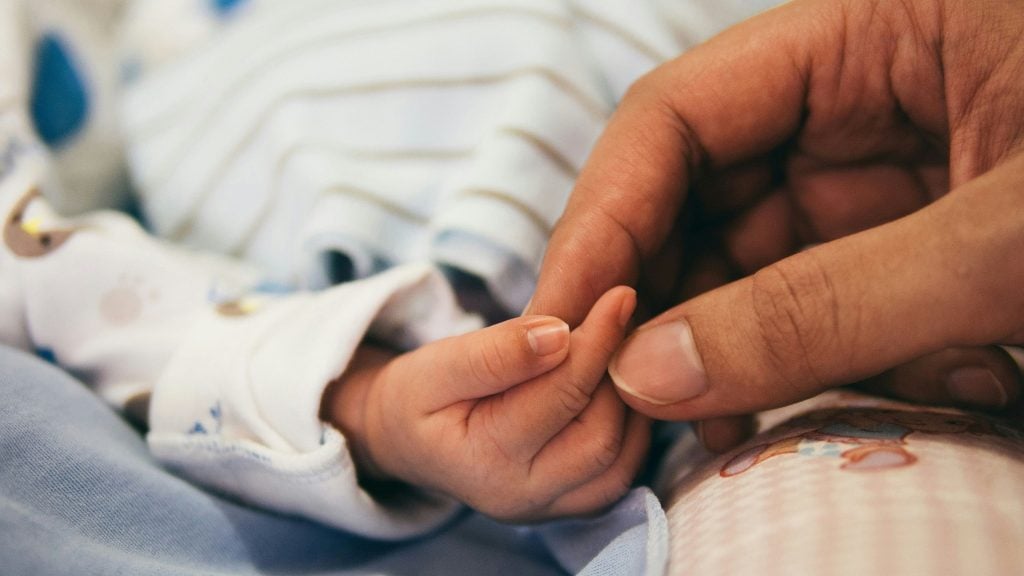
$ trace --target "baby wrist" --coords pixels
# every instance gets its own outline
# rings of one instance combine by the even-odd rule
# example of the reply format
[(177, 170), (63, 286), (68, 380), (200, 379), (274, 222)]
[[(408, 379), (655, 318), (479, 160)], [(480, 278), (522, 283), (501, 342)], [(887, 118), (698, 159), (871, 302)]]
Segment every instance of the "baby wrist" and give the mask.
[(363, 345), (355, 352), (346, 371), (330, 383), (324, 393), (321, 408), (321, 418), (342, 432), (351, 457), (356, 467), (360, 480), (371, 482), (387, 481), (392, 479), (375, 460), (367, 428), (367, 416), (369, 409), (370, 390), (388, 362), (394, 357), (393, 353), (377, 347)]

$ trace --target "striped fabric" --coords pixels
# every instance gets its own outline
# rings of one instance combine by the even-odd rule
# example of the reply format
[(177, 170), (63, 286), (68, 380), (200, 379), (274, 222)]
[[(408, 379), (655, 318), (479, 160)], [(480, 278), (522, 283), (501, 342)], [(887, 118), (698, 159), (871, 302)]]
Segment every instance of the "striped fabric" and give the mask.
[(450, 0), (430, 2), (306, 0), (234, 2), (228, 11), (211, 11), (206, 1), (137, 2), (126, 30), (128, 85), (122, 108), (131, 166), (148, 216), (158, 234), (180, 242), (246, 258), (267, 268), (277, 281), (316, 288), (332, 282), (325, 255), (337, 252), (349, 257), (359, 278), (399, 263), (423, 260), (446, 264), (483, 278), (499, 302), (514, 313), (528, 301), (547, 237), (565, 203), (577, 173), (617, 101), (634, 78), (751, 10), (700, 2), (670, 11), (653, 1)]

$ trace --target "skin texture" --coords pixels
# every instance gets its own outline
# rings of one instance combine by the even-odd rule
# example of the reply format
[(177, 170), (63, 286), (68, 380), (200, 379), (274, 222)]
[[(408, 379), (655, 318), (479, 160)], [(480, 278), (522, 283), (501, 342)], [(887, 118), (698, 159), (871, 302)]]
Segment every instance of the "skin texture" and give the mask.
[[(624, 286), (610, 290), (596, 302), (584, 321), (573, 332), (558, 318), (539, 316), (516, 318), (476, 332), (439, 341), (401, 355), (371, 346), (361, 347), (346, 373), (326, 392), (321, 415), (345, 433), (363, 481), (369, 485), (398, 482), (445, 493), (498, 520), (523, 522), (595, 512), (622, 497), (645, 458), (649, 440), (649, 421), (623, 406), (605, 372), (609, 359), (622, 340), (636, 303), (635, 291)], [(535, 337), (546, 332), (548, 339)]]
[[(718, 419), (704, 424), (701, 436), (709, 447), (723, 449), (743, 438), (747, 413), (804, 399), (830, 387), (867, 380), (875, 388), (913, 399), (1003, 409), (1018, 398), (1022, 378), (1007, 355), (992, 345), (1024, 343), (1024, 51), (1024, 11), (1016, 1), (805, 0), (791, 2), (740, 25), (646, 75), (629, 91), (584, 169), (551, 242), (529, 313), (560, 316), (574, 326), (599, 294), (615, 284), (634, 285), (654, 317), (627, 340), (610, 367), (625, 401), (644, 414), (663, 419)], [(653, 352), (651, 328), (680, 321), (690, 329), (700, 369), (682, 369), (670, 343)], [(707, 389), (695, 398), (672, 402), (664, 390)], [(664, 376), (655, 399), (639, 366)]]

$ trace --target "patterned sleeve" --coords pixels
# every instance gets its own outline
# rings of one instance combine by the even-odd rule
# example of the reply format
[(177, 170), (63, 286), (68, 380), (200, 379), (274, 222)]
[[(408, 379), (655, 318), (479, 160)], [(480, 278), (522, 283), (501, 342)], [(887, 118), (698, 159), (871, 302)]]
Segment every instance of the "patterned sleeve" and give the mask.
[(261, 285), (259, 272), (239, 262), (162, 243), (147, 234), (133, 219), (116, 212), (90, 212), (71, 218), (59, 215), (49, 200), (61, 196), (59, 170), (39, 122), (32, 122), (28, 43), (20, 42), (20, 3), (0, 1), (0, 37), (16, 39), (0, 57), (0, 343), (34, 351), (75, 374), (111, 404), (120, 408), (145, 406), (150, 426), (148, 441), (155, 456), (188, 479), (254, 505), (302, 516), (370, 537), (399, 538), (422, 533), (446, 521), (457, 508), (453, 501), (424, 494), (404, 501), (401, 509), (387, 507), (361, 489), (342, 434), (318, 419), (319, 400), (327, 383), (342, 373), (356, 347), (368, 331), (402, 347), (478, 326), (476, 320), (461, 313), (445, 280), (432, 267), (410, 266), (317, 293), (285, 293)]
[(342, 434), (317, 418), (325, 384), (340, 374), (368, 330), (405, 347), (477, 326), (475, 319), (463, 316), (445, 279), (430, 266), (405, 266), (381, 275), (318, 292), (277, 293), (260, 289), (254, 271), (238, 263), (169, 246), (150, 237), (128, 217), (114, 213), (92, 213), (68, 220), (55, 214), (39, 191), (46, 163), (39, 149), (7, 137), (8, 154), (24, 154), (0, 181), (0, 205), (3, 216), (3, 242), (0, 254), (0, 337), (4, 343), (34, 350), (77, 375), (117, 407), (148, 406), (150, 447), (155, 456), (187, 478), (260, 507), (297, 514), (370, 537), (394, 538), (414, 535), (444, 522), (456, 508), (453, 502), (425, 495), (399, 509), (389, 509), (360, 489)]

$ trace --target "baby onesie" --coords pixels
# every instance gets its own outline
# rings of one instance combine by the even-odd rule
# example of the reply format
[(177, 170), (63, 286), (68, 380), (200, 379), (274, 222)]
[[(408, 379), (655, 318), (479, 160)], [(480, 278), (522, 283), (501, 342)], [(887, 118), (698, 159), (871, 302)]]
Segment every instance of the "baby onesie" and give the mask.
[[(77, 375), (117, 408), (148, 414), (148, 443), (157, 458), (191, 480), (244, 501), (373, 537), (400, 538), (429, 531), (452, 517), (457, 504), (433, 494), (418, 494), (414, 504), (392, 509), (360, 488), (341, 433), (317, 419), (322, 389), (345, 369), (353, 350), (367, 334), (401, 349), (482, 326), (480, 319), (459, 309), (443, 268), (478, 278), (505, 313), (518, 313), (530, 295), (547, 235), (566, 201), (576, 174), (615, 103), (638, 75), (761, 6), (748, 2), (449, 0), (428, 3), (394, 0), (139, 0), (0, 0), (0, 219), (0, 342), (35, 351)], [(159, 240), (126, 215), (95, 210), (120, 205), (126, 196), (125, 166), (139, 200), (139, 215)]]

